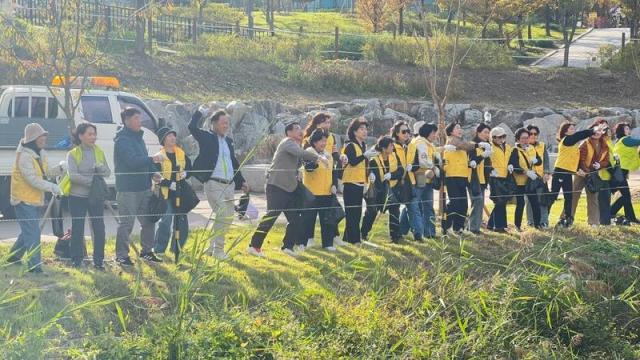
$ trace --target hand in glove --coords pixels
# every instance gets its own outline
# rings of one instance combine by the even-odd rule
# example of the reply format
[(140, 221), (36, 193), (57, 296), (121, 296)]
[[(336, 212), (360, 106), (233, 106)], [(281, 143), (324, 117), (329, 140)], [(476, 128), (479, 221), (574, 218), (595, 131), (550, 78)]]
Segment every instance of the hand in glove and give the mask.
[(169, 187), (170, 190), (172, 191), (176, 191), (177, 187), (176, 182), (171, 182), (170, 186)]
[(373, 148), (372, 148), (368, 150), (364, 153), (364, 156), (368, 159), (370, 159), (378, 155), (378, 151)]
[(376, 177), (374, 173), (370, 173), (369, 176), (369, 181), (370, 183), (374, 183), (376, 181)]
[(490, 176), (491, 177), (498, 177), (498, 174), (496, 170), (495, 169), (491, 171)]
[(51, 183), (51, 187), (50, 192), (55, 196), (62, 196), (63, 194), (63, 192), (59, 185)]
[(593, 164), (593, 168), (596, 170), (599, 170), (601, 166), (598, 162), (596, 162)]
[(533, 157), (532, 164), (533, 165), (538, 165), (540, 162), (538, 158), (539, 157), (535, 157), (534, 159)]
[(345, 154), (341, 154), (340, 156), (340, 160), (342, 164), (342, 166), (346, 166), (348, 163), (348, 158)]
[(426, 165), (427, 170), (428, 169), (432, 169), (434, 166), (434, 164), (432, 160), (427, 160), (425, 165)]
[(187, 172), (185, 171), (183, 171), (179, 173), (180, 179), (186, 179), (187, 177)]
[(442, 159), (441, 154), (440, 152), (436, 152), (434, 155), (435, 159), (439, 162), (441, 162)]
[(337, 189), (335, 185), (332, 185), (331, 190), (331, 194), (333, 194), (333, 195), (337, 194)]
[(535, 172), (536, 171), (531, 170), (527, 170), (526, 174), (531, 180), (535, 180), (539, 177), (538, 176)]
[(385, 181), (389, 181), (390, 180), (392, 175), (390, 174), (392, 173), (385, 173), (383, 177), (384, 182)]
[(434, 167), (433, 170), (436, 177), (440, 177), (440, 168), (438, 167)]
[(327, 158), (323, 155), (321, 155), (318, 157), (318, 161), (323, 163), (326, 167), (329, 163), (329, 162)]
[(407, 172), (411, 172), (413, 168), (413, 165), (412, 164), (408, 164), (407, 167)]
[(586, 174), (582, 169), (578, 169), (576, 173), (576, 175), (583, 177), (587, 176), (586, 175)]
[(456, 146), (448, 144), (444, 146), (444, 150), (448, 152), (452, 152), (457, 150)]
[(490, 146), (492, 145), (487, 142), (482, 142), (478, 143), (478, 146), (482, 148), (486, 151), (490, 151), (492, 147)]
[(489, 158), (492, 154), (492, 150), (484, 150), (483, 154), (482, 152), (482, 157), (486, 159), (487, 158)]
[(203, 104), (199, 106), (198, 111), (204, 116), (208, 114), (209, 112), (209, 107), (205, 104)]
[(471, 160), (468, 165), (470, 168), (475, 169), (477, 166), (477, 162), (475, 160)]
[(509, 164), (507, 168), (509, 173), (513, 173), (514, 169), (513, 165)]
[(547, 183), (549, 182), (547, 181), (549, 181), (551, 177), (550, 174), (544, 174), (543, 179), (544, 182)]

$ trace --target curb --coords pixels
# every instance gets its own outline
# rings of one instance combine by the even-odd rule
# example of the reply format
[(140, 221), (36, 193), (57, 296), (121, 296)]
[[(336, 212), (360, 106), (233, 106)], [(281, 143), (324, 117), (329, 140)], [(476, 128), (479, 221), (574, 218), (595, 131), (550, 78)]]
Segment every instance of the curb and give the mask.
[[(562, 46), (546, 54), (542, 57), (531, 64), (530, 66), (536, 66), (541, 62), (554, 55), (564, 48), (565, 47), (563, 44)], [(572, 44), (579, 40), (583, 37), (587, 35), (592, 32), (595, 28), (592, 27), (588, 29), (588, 30), (581, 34), (572, 41)]]

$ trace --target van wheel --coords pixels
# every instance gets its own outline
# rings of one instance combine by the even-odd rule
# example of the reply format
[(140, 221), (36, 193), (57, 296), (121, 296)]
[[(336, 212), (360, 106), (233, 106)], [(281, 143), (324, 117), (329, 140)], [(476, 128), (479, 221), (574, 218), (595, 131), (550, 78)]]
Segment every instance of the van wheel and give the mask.
[(13, 207), (10, 203), (10, 192), (11, 178), (8, 176), (2, 176), (0, 179), (0, 213), (2, 213), (2, 219), (15, 219), (15, 212)]

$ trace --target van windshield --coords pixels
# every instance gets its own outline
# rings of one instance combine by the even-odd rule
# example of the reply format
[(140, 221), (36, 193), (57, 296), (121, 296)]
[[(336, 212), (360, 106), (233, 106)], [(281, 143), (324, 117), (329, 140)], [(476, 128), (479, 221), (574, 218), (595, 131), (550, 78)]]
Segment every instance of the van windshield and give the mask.
[(135, 108), (141, 112), (141, 120), (142, 126), (151, 131), (155, 134), (157, 127), (155, 120), (146, 107), (140, 100), (132, 97), (124, 96), (118, 96), (118, 101), (122, 110), (128, 107), (132, 107)]

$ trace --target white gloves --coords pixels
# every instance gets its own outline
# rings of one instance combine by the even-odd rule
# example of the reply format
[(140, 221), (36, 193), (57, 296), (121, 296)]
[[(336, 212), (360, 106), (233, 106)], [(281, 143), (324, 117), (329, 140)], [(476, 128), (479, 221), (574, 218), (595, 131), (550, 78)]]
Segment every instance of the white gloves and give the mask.
[(440, 152), (436, 152), (434, 155), (435, 159), (439, 162), (441, 162), (442, 159), (441, 154)]
[(383, 180), (386, 181), (390, 180), (392, 175), (390, 174), (392, 173), (385, 173), (383, 177)]
[(177, 182), (171, 182), (169, 188), (172, 191), (176, 191), (177, 186), (176, 183)]
[(498, 175), (497, 171), (494, 169), (493, 169), (490, 174), (490, 177), (497, 177)]
[(343, 166), (345, 166), (348, 162), (348, 158), (345, 154), (341, 154), (340, 156), (340, 160)]
[(471, 160), (468, 165), (470, 168), (475, 169), (477, 166), (477, 162), (475, 160)]
[(329, 162), (327, 158), (325, 157), (327, 156), (321, 155), (318, 157), (318, 161), (322, 162), (325, 166), (328, 166)]
[(448, 152), (452, 152), (457, 150), (456, 146), (448, 144), (444, 146), (444, 150)]
[(509, 173), (513, 173), (514, 169), (513, 165), (509, 164), (507, 168)]
[(333, 194), (333, 195), (337, 194), (337, 189), (335, 185), (332, 185), (331, 190), (331, 194)]
[(440, 177), (440, 168), (438, 167), (434, 167), (433, 170), (436, 177)]
[(57, 184), (51, 183), (51, 185), (50, 192), (55, 196), (62, 196), (63, 194), (62, 189)]
[(482, 148), (486, 151), (491, 151), (492, 147), (490, 146), (492, 145), (487, 142), (482, 142), (478, 143), (478, 146)]
[(598, 162), (595, 162), (593, 165), (593, 167), (595, 170), (599, 170), (601, 166), (600, 165)]
[(376, 177), (374, 173), (373, 172), (369, 174), (369, 181), (370, 183), (374, 183), (376, 179)]
[(407, 170), (405, 171), (410, 172), (411, 172), (413, 168), (413, 165), (412, 164), (408, 164), (407, 166)]
[(179, 173), (180, 177), (180, 179), (186, 179), (187, 177), (187, 172), (185, 171), (183, 171)]
[(434, 165), (433, 161), (429, 159), (430, 160), (427, 160), (425, 165), (427, 166), (424, 166), (428, 169), (432, 169), (434, 166)]
[(538, 176), (537, 175), (535, 172), (536, 171), (531, 170), (527, 170), (526, 175), (532, 180), (536, 180)]
[(364, 155), (367, 159), (371, 159), (371, 158), (376, 156), (378, 155), (378, 151), (374, 148), (368, 149), (370, 150), (365, 151)]
[(532, 165), (538, 165), (539, 163), (538, 157), (535, 157), (532, 161)]
[(209, 107), (205, 104), (203, 104), (199, 106), (198, 111), (203, 115), (207, 115), (209, 111)]
[(487, 158), (488, 158), (492, 155), (492, 151), (491, 149), (487, 150), (485, 149), (482, 154), (482, 157), (486, 159)]
[(618, 154), (614, 154), (613, 156), (615, 161), (618, 162), (620, 161), (620, 158)]

